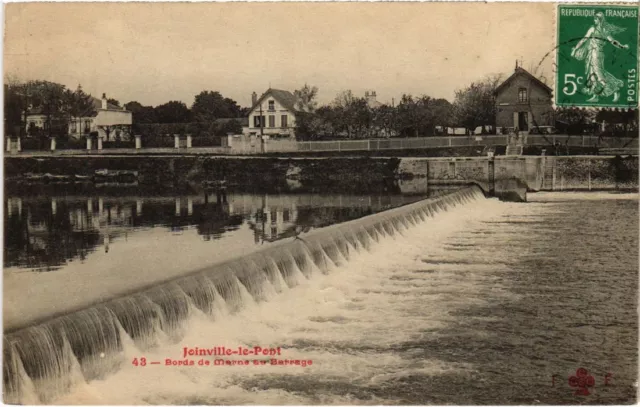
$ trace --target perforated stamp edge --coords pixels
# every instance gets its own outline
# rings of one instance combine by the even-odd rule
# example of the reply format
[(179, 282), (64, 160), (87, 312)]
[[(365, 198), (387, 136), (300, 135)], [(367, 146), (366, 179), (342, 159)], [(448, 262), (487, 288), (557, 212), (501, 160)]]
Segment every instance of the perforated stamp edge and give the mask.
[(545, 59), (552, 56), (553, 82), (550, 86), (552, 90), (552, 109), (582, 110), (603, 111), (630, 111), (638, 109), (640, 104), (639, 83), (640, 85), (640, 50), (636, 51), (637, 55), (636, 64), (636, 82), (635, 87), (636, 95), (636, 104), (627, 106), (609, 106), (579, 105), (579, 104), (567, 106), (558, 106), (556, 102), (558, 78), (557, 79), (558, 71), (557, 67), (559, 46), (558, 42), (559, 38), (559, 11), (562, 6), (586, 6), (609, 7), (613, 6), (630, 8), (635, 7), (638, 9), (638, 35), (637, 44), (640, 49), (640, 7), (636, 2), (604, 2), (600, 1), (596, 2), (558, 2), (554, 4), (554, 18), (553, 22), (554, 38), (554, 47), (546, 54), (543, 57), (538, 65), (541, 66)]

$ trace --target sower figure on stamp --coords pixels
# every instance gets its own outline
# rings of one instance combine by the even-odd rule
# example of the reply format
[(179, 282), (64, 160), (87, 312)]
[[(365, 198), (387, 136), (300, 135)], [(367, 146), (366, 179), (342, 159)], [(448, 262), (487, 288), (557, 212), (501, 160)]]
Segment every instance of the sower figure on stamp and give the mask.
[(590, 27), (586, 34), (571, 51), (571, 55), (580, 61), (585, 60), (586, 83), (583, 92), (592, 96), (587, 102), (594, 102), (598, 101), (599, 96), (608, 97), (613, 95), (613, 102), (618, 102), (620, 95), (620, 90), (624, 85), (623, 81), (615, 77), (604, 68), (604, 48), (607, 41), (617, 48), (628, 49), (628, 45), (623, 45), (611, 37), (626, 30), (606, 22), (603, 12), (597, 12), (594, 17), (594, 25)]

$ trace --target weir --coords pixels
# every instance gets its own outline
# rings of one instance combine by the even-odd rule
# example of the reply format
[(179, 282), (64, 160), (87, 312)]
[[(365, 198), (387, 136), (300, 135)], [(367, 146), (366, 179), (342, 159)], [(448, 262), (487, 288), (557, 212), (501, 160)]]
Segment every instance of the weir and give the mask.
[(74, 384), (102, 378), (118, 370), (125, 360), (124, 348), (131, 345), (142, 351), (155, 347), (162, 341), (177, 342), (181, 337), (187, 321), (196, 312), (207, 314), (215, 320), (223, 315), (236, 313), (248, 302), (262, 302), (319, 274), (328, 274), (336, 267), (347, 264), (355, 253), (371, 250), (377, 244), (419, 224), (426, 222), (438, 213), (453, 207), (485, 198), (483, 192), (477, 185), (457, 190), (447, 195), (421, 201), (351, 221), (315, 230), (295, 238), (277, 242), (264, 249), (243, 257), (211, 266), (110, 300), (10, 332), (5, 332), (3, 354), (4, 403), (47, 403), (68, 392)]

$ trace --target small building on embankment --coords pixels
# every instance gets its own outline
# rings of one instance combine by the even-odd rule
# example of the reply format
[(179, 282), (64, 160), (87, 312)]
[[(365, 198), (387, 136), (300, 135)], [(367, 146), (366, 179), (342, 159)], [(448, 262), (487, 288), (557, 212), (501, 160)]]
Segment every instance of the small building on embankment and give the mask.
[(553, 126), (555, 122), (554, 110), (552, 104), (552, 89), (535, 76), (524, 69), (516, 65), (514, 73), (497, 87), (494, 92), (496, 107), (496, 127), (498, 132), (514, 131), (517, 127), (519, 132), (527, 134), (533, 126)]

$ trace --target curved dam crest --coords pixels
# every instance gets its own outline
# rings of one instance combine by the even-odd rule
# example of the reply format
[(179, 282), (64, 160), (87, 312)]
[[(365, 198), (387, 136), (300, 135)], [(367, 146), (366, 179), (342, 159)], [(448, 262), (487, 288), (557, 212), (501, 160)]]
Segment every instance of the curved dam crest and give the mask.
[(482, 190), (476, 186), (461, 189), (446, 196), (421, 201), (362, 218), (316, 230), (287, 241), (281, 241), (246, 256), (194, 271), (180, 277), (157, 282), (151, 286), (139, 288), (113, 299), (81, 309), (69, 310), (63, 315), (39, 317), (40, 323), (4, 334), (4, 377), (5, 403), (48, 402), (67, 392), (74, 383), (101, 378), (117, 370), (123, 361), (122, 352), (128, 342), (140, 349), (150, 349), (163, 340), (176, 341), (182, 336), (185, 323), (195, 309), (216, 319), (222, 315), (236, 313), (248, 301), (266, 301), (286, 289), (295, 287), (313, 275), (330, 273), (332, 269), (346, 264), (354, 253), (366, 251), (386, 237), (391, 237), (449, 208), (484, 198)]

